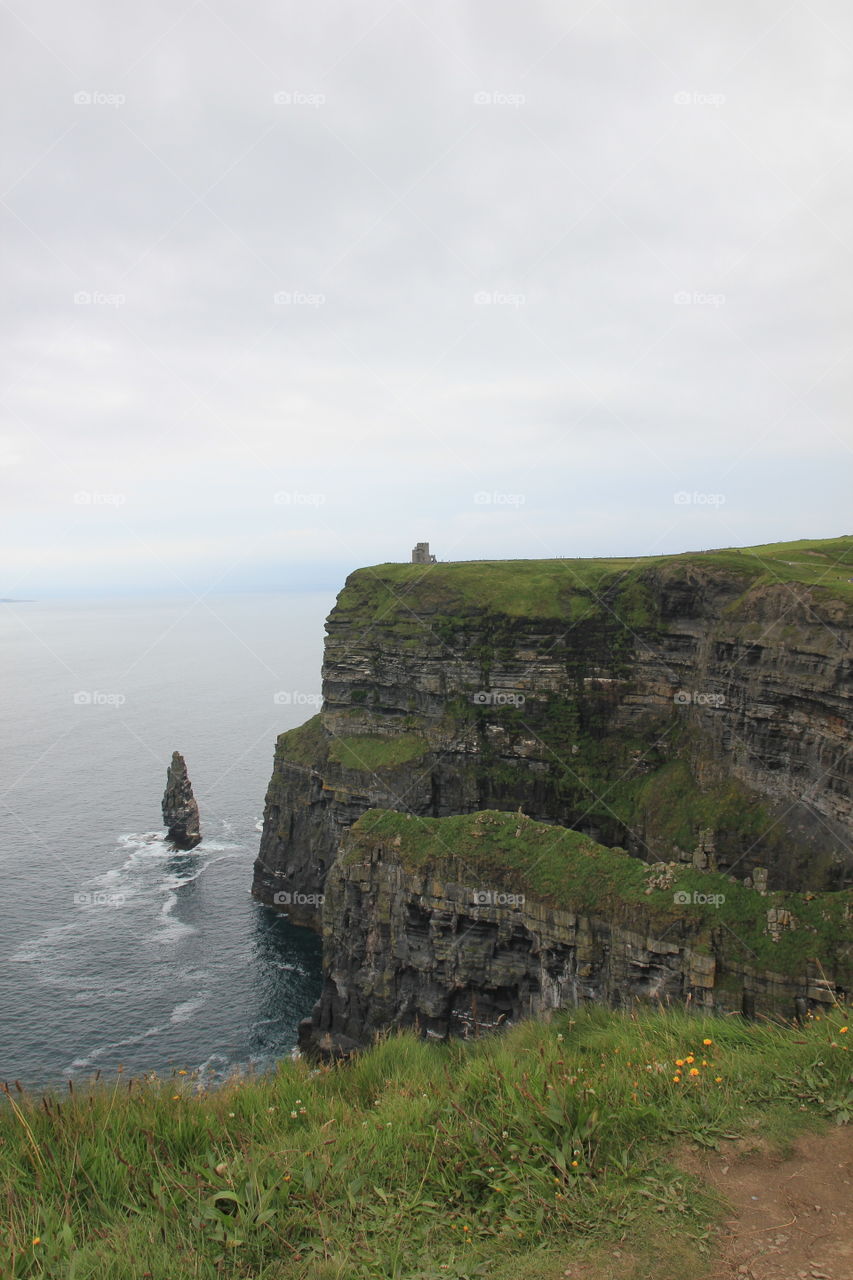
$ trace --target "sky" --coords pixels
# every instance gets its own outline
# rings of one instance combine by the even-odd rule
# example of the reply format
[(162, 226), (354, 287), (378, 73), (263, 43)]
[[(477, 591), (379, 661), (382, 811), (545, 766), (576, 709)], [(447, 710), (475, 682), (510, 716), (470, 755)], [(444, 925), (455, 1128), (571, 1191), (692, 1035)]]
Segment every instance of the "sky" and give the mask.
[(147, 591), (335, 588), (354, 567), (408, 558), (415, 541), (428, 540), (439, 559), (647, 554), (850, 533), (853, 117), (853, 11), (844, 1), (610, 0), (287, 2), (2, 0), (4, 148), (0, 169), (3, 266), (0, 410), (0, 597)]

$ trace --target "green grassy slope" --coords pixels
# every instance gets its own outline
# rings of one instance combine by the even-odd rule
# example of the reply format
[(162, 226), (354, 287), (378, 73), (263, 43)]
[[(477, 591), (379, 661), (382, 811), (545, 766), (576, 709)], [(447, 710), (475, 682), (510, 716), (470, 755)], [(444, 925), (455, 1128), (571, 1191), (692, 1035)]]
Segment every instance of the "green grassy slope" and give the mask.
[(853, 1118), (849, 1025), (842, 1008), (799, 1029), (661, 1012), (627, 1016), (596, 1009), (519, 1026), (504, 1036), (438, 1046), (407, 1035), (389, 1037), (349, 1065), (315, 1070), (304, 1062), (283, 1061), (274, 1075), (197, 1095), (192, 1074), (102, 1085), (74, 1097), (32, 1099), (15, 1091), (0, 1100), (0, 1270), (5, 1280), (464, 1280), (556, 1280), (585, 1259), (627, 1250), (620, 1279), (697, 1280), (710, 1273), (709, 1226), (723, 1211), (701, 1183), (680, 1170), (672, 1155), (683, 1143), (721, 1147), (740, 1135), (784, 1144), (802, 1127)]

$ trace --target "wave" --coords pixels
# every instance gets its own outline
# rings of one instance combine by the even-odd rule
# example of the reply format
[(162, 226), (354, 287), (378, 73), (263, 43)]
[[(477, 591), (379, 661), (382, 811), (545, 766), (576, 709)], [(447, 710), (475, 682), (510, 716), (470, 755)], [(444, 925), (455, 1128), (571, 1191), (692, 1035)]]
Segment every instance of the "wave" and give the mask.
[(197, 1011), (207, 1003), (210, 997), (209, 993), (204, 993), (175, 1006), (170, 1016), (170, 1024), (177, 1025), (189, 1021)]
[(66, 1075), (73, 1071), (82, 1069), (92, 1065), (105, 1054), (123, 1048), (134, 1046), (162, 1033), (165, 1029), (165, 1025), (157, 1025), (135, 1035), (101, 1045), (84, 1057), (75, 1058), (70, 1065), (64, 1072)]

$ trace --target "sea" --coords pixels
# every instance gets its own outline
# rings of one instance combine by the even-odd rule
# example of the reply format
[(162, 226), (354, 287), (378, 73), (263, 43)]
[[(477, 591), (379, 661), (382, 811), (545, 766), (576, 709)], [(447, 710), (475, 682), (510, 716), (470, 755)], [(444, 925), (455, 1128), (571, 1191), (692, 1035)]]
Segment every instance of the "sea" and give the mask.
[[(0, 664), (2, 671), (0, 754), (0, 1079), (31, 1089), (65, 1088), (68, 1082), (188, 1071), (201, 1089), (235, 1075), (265, 1072), (294, 1051), (298, 1021), (309, 1014), (322, 986), (319, 936), (253, 900), (250, 890), (276, 736), (313, 715), (319, 707), (324, 620), (335, 601), (332, 593), (283, 592), (1, 603)], [(190, 852), (174, 852), (166, 842), (160, 807), (172, 751), (182, 752), (200, 809), (202, 843)]]

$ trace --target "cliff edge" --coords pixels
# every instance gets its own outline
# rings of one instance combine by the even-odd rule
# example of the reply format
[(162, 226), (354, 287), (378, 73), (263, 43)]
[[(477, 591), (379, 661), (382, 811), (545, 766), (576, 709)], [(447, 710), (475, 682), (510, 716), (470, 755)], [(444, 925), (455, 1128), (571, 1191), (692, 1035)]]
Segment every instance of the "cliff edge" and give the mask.
[(255, 896), (318, 929), (325, 881), (345, 833), (371, 807), (436, 818), (488, 810), (514, 811), (579, 832), (599, 845), (620, 847), (637, 859), (716, 871), (773, 890), (835, 892), (853, 883), (851, 713), (851, 639), (853, 635), (853, 536), (835, 539), (630, 560), (571, 560), (388, 564), (351, 573), (327, 622), (321, 714), (278, 738), (253, 886)]
[(697, 1010), (795, 1018), (836, 1003), (853, 983), (853, 890), (834, 893), (773, 893), (740, 884), (735, 878), (670, 863), (648, 865), (572, 831), (497, 810), (439, 820), (374, 809), (352, 826), (328, 875), (323, 913), (324, 988), (311, 1017), (300, 1025), (300, 1047), (337, 1057), (370, 1043), (375, 1031), (412, 1026), (431, 1038), (466, 1037), (590, 1001), (625, 1008), (637, 1002), (686, 1003)]

